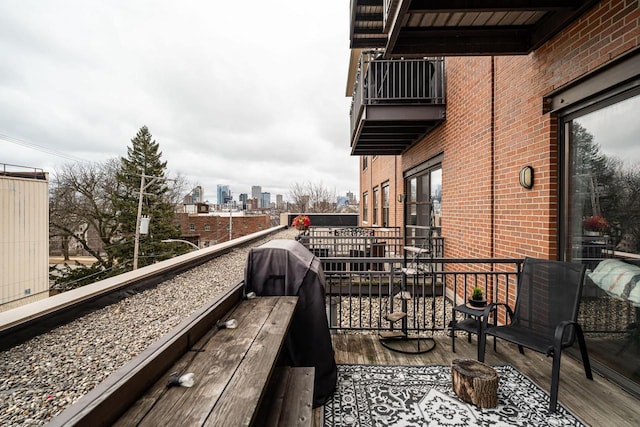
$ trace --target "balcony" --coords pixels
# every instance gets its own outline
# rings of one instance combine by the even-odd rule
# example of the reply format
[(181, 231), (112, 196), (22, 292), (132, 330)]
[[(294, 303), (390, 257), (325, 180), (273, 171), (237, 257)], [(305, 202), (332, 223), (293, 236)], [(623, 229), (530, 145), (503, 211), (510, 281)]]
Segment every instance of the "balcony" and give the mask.
[[(4, 349), (4, 377), (12, 387), (6, 390), (7, 399), (29, 392), (41, 396), (53, 395), (48, 404), (34, 405), (24, 411), (0, 413), (0, 420), (23, 420), (29, 416), (41, 423), (53, 416), (52, 405), (57, 411), (82, 404), (65, 398), (54, 405), (56, 393), (77, 393), (83, 381), (71, 381), (79, 371), (83, 378), (109, 378), (97, 386), (96, 392), (115, 393), (119, 384), (126, 384), (133, 372), (140, 372), (141, 384), (153, 384), (147, 367), (161, 371), (158, 383), (163, 391), (166, 386), (166, 367), (149, 356), (151, 350), (166, 349), (165, 344), (180, 342), (175, 336), (190, 329), (181, 324), (192, 311), (175, 293), (179, 282), (182, 294), (196, 307), (220, 304), (221, 310), (226, 312), (235, 299), (241, 299), (240, 288), (232, 278), (244, 264), (248, 243), (258, 244), (254, 235), (145, 267), (138, 275), (123, 275), (49, 299), (45, 303), (31, 304), (0, 321), (0, 328), (9, 335), (3, 335), (0, 344), (7, 345), (7, 337), (28, 334), (32, 336), (46, 335), (31, 323), (39, 317), (51, 329), (57, 312), (67, 310), (71, 304), (76, 312), (85, 312), (72, 302), (83, 297), (93, 306), (98, 295), (115, 289), (122, 298), (136, 292), (121, 292), (130, 285), (141, 285), (139, 278), (166, 280), (173, 266), (185, 272), (192, 261), (205, 277), (214, 277), (221, 287), (214, 291), (208, 282), (180, 279), (180, 273), (164, 286), (153, 287), (144, 292), (145, 310), (121, 310), (132, 305), (131, 299), (92, 314), (92, 324), (106, 326), (86, 329), (86, 319), (72, 320), (59, 312), (65, 319), (63, 346), (53, 346), (51, 340), (61, 340), (57, 332), (20, 346)], [(453, 359), (475, 359), (477, 336), (468, 340), (466, 332), (459, 330), (454, 354), (449, 326), (452, 315), (452, 298), (456, 293), (465, 294), (476, 284), (504, 289), (505, 293), (490, 293), (490, 299), (510, 297), (521, 260), (442, 259), (445, 237), (439, 237), (433, 242), (430, 272), (403, 282), (414, 297), (408, 305), (406, 321), (399, 327), (408, 333), (432, 336), (436, 344), (433, 351), (411, 355), (415, 341), (400, 341), (406, 353), (390, 350), (382, 344), (379, 332), (389, 328), (391, 321), (383, 316), (403, 303), (390, 298), (402, 283), (400, 267), (406, 263), (406, 245), (423, 245), (420, 240), (405, 239), (398, 227), (312, 227), (307, 234), (295, 236), (292, 228), (273, 235), (268, 231), (260, 233), (260, 238), (300, 238), (321, 259), (326, 276), (326, 301), (336, 364), (450, 366)], [(612, 377), (596, 375), (593, 382), (586, 379), (580, 362), (563, 356), (559, 402), (589, 425), (636, 425), (640, 412), (637, 398), (611, 381)], [(588, 344), (593, 363), (599, 358), (599, 350), (614, 353), (625, 346), (628, 338), (637, 338), (637, 330), (625, 328), (629, 321), (635, 321), (635, 311), (625, 316), (617, 306), (606, 304), (607, 297), (589, 296), (582, 302), (584, 309), (580, 322), (592, 337)], [(499, 341), (497, 351), (488, 346), (486, 362), (491, 365), (512, 365), (544, 391), (550, 388), (551, 359), (531, 351), (520, 354), (516, 346)], [(154, 342), (138, 339), (149, 330), (149, 322), (174, 326), (173, 330)], [(122, 387), (122, 399), (104, 400), (112, 413), (128, 407), (128, 401), (137, 399), (131, 388)], [(620, 366), (637, 370), (637, 342), (620, 354)], [(118, 345), (103, 345), (111, 329), (120, 330), (125, 318), (129, 327)], [(37, 381), (37, 372), (52, 364), (67, 368), (47, 371), (47, 383)], [(122, 345), (133, 340), (143, 353), (122, 352)], [(322, 408), (314, 410), (314, 425), (322, 425)], [(95, 355), (88, 365), (82, 365), (85, 353)], [(203, 353), (196, 343), (189, 353)], [(190, 411), (193, 407), (186, 405), (172, 410)], [(211, 301), (203, 289), (216, 294)], [(40, 356), (29, 359), (22, 351)], [(518, 394), (529, 392), (524, 383)], [(521, 414), (512, 413), (515, 424)], [(381, 404), (398, 402), (387, 398)], [(43, 418), (34, 418), (37, 410)], [(605, 327), (616, 326), (617, 332)], [(31, 368), (20, 369), (23, 363)], [(114, 366), (123, 366), (113, 373)], [(58, 351), (63, 347), (71, 351)]]
[(418, 57), (432, 55), (446, 56), (475, 55), (506, 55), (527, 54), (535, 50), (569, 25), (587, 10), (596, 4), (598, 0), (580, 0), (550, 1), (546, 0), (524, 1), (494, 0), (490, 1), (450, 0), (351, 0), (351, 48), (385, 48), (385, 57)]
[(405, 60), (383, 60), (381, 52), (374, 51), (361, 54), (355, 81), (351, 111), (351, 155), (399, 155), (445, 120), (444, 62), (442, 58), (436, 58)]

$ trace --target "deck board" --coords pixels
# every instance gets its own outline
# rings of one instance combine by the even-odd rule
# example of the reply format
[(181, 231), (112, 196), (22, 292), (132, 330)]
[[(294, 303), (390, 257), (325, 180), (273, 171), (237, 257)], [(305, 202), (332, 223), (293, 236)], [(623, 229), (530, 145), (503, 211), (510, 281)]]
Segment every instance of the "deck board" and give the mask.
[[(617, 385), (594, 373), (594, 380), (590, 381), (585, 376), (582, 363), (563, 353), (561, 367), (559, 393), (559, 402), (589, 425), (634, 426), (640, 425), (640, 402)], [(341, 364), (431, 365), (436, 364), (451, 364), (452, 360), (458, 358), (476, 359), (476, 339), (468, 343), (465, 334), (459, 334), (456, 343), (456, 353), (451, 352), (451, 338), (444, 336), (437, 336), (434, 350), (427, 353), (414, 355), (395, 352), (387, 349), (381, 345), (376, 335), (339, 333), (332, 334), (336, 363)], [(538, 353), (525, 350), (524, 356), (519, 353), (516, 346), (499, 340), (496, 353), (488, 344), (485, 360), (488, 365), (511, 364), (548, 393), (550, 385), (552, 359)], [(314, 411), (314, 426), (321, 426), (321, 407)]]

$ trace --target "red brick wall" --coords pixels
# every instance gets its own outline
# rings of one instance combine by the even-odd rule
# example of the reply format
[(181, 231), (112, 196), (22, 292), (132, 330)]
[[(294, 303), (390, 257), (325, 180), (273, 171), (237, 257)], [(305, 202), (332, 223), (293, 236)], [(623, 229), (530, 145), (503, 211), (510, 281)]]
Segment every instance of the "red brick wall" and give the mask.
[[(551, 91), (605, 64), (611, 60), (640, 45), (640, 12), (637, 1), (610, 0), (602, 2), (563, 32), (532, 54), (521, 57), (496, 57), (495, 128), (495, 181), (496, 197), (495, 210), (496, 222), (494, 230), (495, 257), (518, 257), (526, 255), (554, 258), (558, 256), (557, 238), (558, 232), (558, 138), (557, 119), (554, 115), (542, 113), (543, 97)], [(518, 171), (527, 164), (534, 166), (536, 183), (531, 191), (518, 186)]]
[[(402, 172), (444, 151), (443, 170), (443, 234), (446, 238), (446, 257), (520, 257), (524, 255), (557, 258), (558, 170), (558, 150), (557, 119), (552, 115), (542, 113), (542, 98), (553, 90), (584, 75), (640, 45), (640, 14), (637, 1), (610, 0), (602, 2), (541, 48), (527, 56), (458, 58), (446, 58), (447, 116), (446, 122), (402, 156), (370, 158), (368, 170), (361, 171), (361, 192), (369, 191), (369, 211), (372, 216), (372, 188), (390, 178), (391, 186), (391, 225), (402, 225), (402, 208), (395, 195), (404, 193)], [(532, 190), (526, 190), (518, 185), (518, 172), (525, 165), (534, 166), (536, 183)]]
[[(542, 47), (527, 56), (479, 57), (446, 57), (447, 113), (446, 122), (401, 156), (399, 167), (394, 171), (395, 157), (378, 157), (375, 161), (369, 160), (369, 169), (361, 173), (361, 193), (368, 190), (372, 204), (372, 187), (395, 176), (397, 186), (391, 190), (398, 225), (402, 224), (401, 206), (396, 203), (396, 195), (404, 192), (401, 173), (444, 151), (443, 168), (443, 213), (442, 224), (447, 257), (512, 257), (535, 256), (555, 259), (558, 255), (558, 138), (557, 119), (554, 115), (542, 113), (543, 97), (553, 90), (640, 46), (640, 14), (637, 1), (611, 0), (603, 1)], [(535, 184), (533, 190), (526, 190), (518, 184), (519, 170), (526, 165), (534, 166)]]
[[(224, 242), (229, 240), (229, 216), (198, 215), (194, 214), (180, 213), (175, 215), (176, 222), (179, 222), (181, 231), (181, 239), (188, 240), (196, 243), (196, 241), (200, 242), (199, 246), (203, 248), (203, 242), (217, 241), (219, 243)], [(232, 237), (233, 239), (264, 230), (270, 227), (270, 219), (268, 215), (252, 215), (250, 216), (234, 216), (232, 219)], [(189, 224), (195, 224), (195, 231), (190, 231)], [(209, 231), (204, 231), (207, 224), (209, 227)]]
[(403, 194), (403, 188), (401, 157), (397, 156), (370, 156), (368, 162), (368, 168), (362, 171), (362, 161), (360, 164), (360, 189), (361, 187), (360, 199), (362, 202), (362, 194), (365, 190), (369, 192), (369, 222), (362, 222), (362, 212), (363, 206), (360, 207), (360, 225), (374, 225), (373, 216), (373, 188), (377, 186), (380, 192), (379, 197), (379, 201), (377, 225), (382, 225), (382, 184), (388, 181), (390, 194), (389, 207), (389, 227), (402, 226), (403, 222), (403, 216), (402, 205), (397, 202), (397, 194)]
[[(422, 145), (432, 146), (444, 151), (443, 165), (442, 234), (445, 238), (445, 257), (490, 257), (491, 228), (491, 58), (485, 57), (473, 58), (447, 58), (445, 62), (447, 85), (447, 114), (445, 124), (416, 147), (415, 151), (423, 150)], [(407, 167), (419, 163), (419, 157), (413, 158), (408, 156), (411, 160)], [(431, 141), (442, 141), (437, 144)]]
[[(579, 78), (640, 46), (640, 10), (638, 0), (603, 0), (566, 29), (533, 53), (523, 56), (481, 57), (446, 57), (447, 116), (444, 123), (400, 157), (379, 157), (375, 162), (369, 161), (369, 169), (361, 173), (361, 193), (368, 190), (371, 204), (372, 187), (395, 176), (396, 186), (391, 188), (391, 201), (397, 212), (397, 225), (402, 225), (402, 206), (396, 202), (396, 194), (404, 193), (402, 173), (438, 154), (444, 153), (443, 164), (442, 234), (445, 239), (445, 256), (453, 258), (519, 258), (527, 256), (555, 259), (559, 256), (558, 239), (559, 181), (557, 116), (543, 113), (543, 98), (552, 91)], [(533, 189), (527, 190), (518, 185), (519, 170), (526, 165), (533, 166), (535, 173)], [(504, 286), (500, 285), (499, 292), (504, 294)]]

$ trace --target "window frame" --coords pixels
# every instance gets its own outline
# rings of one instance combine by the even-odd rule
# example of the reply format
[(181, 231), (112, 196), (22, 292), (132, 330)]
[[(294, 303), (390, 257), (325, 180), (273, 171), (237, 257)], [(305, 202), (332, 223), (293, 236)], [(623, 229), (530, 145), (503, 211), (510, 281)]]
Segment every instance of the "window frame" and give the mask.
[(558, 217), (560, 234), (558, 232), (558, 258), (564, 261), (572, 260), (572, 241), (570, 220), (572, 211), (570, 190), (572, 187), (571, 182), (572, 178), (570, 165), (573, 160), (571, 156), (571, 133), (570, 124), (575, 120), (590, 113), (595, 112), (636, 96), (640, 96), (640, 84), (638, 86), (622, 93), (612, 87), (608, 97), (604, 94), (600, 94), (598, 102), (588, 99), (574, 105), (569, 109), (559, 112), (557, 119), (559, 131), (559, 155), (560, 185), (558, 190), (559, 198), (559, 213)]
[[(403, 181), (405, 190), (404, 205), (404, 219), (403, 223), (405, 239), (407, 244), (415, 246), (420, 246), (425, 238), (429, 235), (440, 234), (439, 230), (435, 233), (430, 232), (435, 228), (433, 222), (431, 188), (431, 181), (433, 172), (438, 170), (443, 171), (442, 163), (444, 156), (442, 153), (403, 173)], [(414, 196), (411, 184), (412, 180), (415, 180), (415, 194)], [(420, 218), (426, 219), (426, 224), (420, 224)], [(412, 217), (415, 217), (415, 224), (410, 223)], [(426, 194), (428, 200), (424, 200), (421, 196)]]
[(390, 191), (389, 181), (382, 184), (382, 196), (381, 200), (382, 208), (382, 212), (381, 225), (384, 227), (388, 227), (389, 225)]
[(362, 223), (368, 223), (368, 191), (364, 191), (362, 195)]
[(373, 189), (372, 208), (372, 224), (374, 225), (378, 225), (379, 204), (380, 202), (380, 187), (376, 185)]

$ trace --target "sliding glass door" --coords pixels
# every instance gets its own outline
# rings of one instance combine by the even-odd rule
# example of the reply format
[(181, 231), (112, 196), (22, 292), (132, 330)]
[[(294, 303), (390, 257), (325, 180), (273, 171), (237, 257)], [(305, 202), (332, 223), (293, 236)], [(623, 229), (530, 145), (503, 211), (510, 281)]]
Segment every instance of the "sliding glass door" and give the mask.
[(607, 371), (620, 376), (621, 381), (636, 393), (640, 393), (640, 119), (640, 90), (635, 90), (574, 111), (564, 116), (561, 122), (564, 142), (565, 194), (563, 198), (564, 224), (563, 242), (565, 259), (586, 264), (587, 276), (581, 306), (580, 320), (588, 338), (587, 346), (591, 357)]
[(442, 189), (442, 170), (439, 163), (405, 177), (406, 202), (405, 207), (405, 231), (407, 244), (418, 247), (425, 247), (428, 243), (429, 236), (436, 237), (440, 236)]

